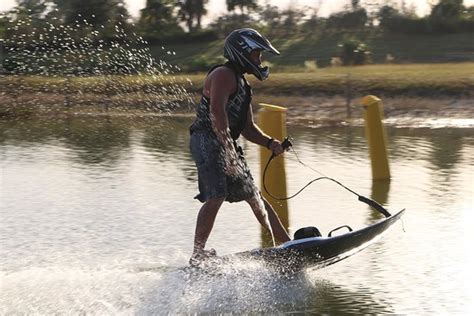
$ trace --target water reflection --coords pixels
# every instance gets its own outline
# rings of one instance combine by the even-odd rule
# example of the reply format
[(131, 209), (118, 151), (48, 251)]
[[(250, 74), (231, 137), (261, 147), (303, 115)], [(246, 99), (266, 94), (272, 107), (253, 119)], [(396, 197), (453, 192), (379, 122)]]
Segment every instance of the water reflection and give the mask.
[(75, 155), (79, 163), (87, 165), (102, 164), (110, 165), (115, 164), (122, 159), (121, 156), (130, 146), (130, 128), (124, 128), (123, 124), (105, 117), (101, 119), (94, 118), (85, 120), (69, 118), (64, 121), (64, 128), (59, 135), (54, 135), (58, 138), (63, 140), (66, 145)]
[(362, 286), (355, 290), (344, 288), (344, 286), (338, 285), (324, 279), (316, 280), (313, 291), (307, 296), (313, 299), (306, 301), (303, 309), (305, 313), (311, 313), (333, 315), (342, 315), (346, 314), (363, 315), (370, 315), (395, 312), (390, 301), (385, 298), (377, 298), (378, 295), (369, 288), (365, 288)]
[(365, 148), (364, 132), (363, 128), (346, 126), (340, 127), (323, 127), (316, 129), (307, 128), (299, 126), (294, 126), (289, 128), (289, 136), (294, 139), (294, 143), (298, 149), (298, 144), (303, 144), (312, 148), (316, 151), (320, 150), (322, 148), (326, 148), (330, 147), (334, 149), (343, 156), (349, 156), (358, 153), (360, 148)]
[(167, 159), (168, 154), (178, 155), (183, 158), (190, 158), (189, 150), (183, 151), (183, 149), (188, 147), (189, 133), (188, 129), (190, 125), (190, 118), (182, 118), (164, 117), (149, 123), (139, 127), (144, 134), (142, 142), (144, 147), (145, 148), (152, 153), (155, 153), (154, 157), (158, 159)]
[(140, 142), (143, 147), (150, 155), (154, 159), (159, 162), (169, 162), (172, 155), (174, 164), (182, 171), (186, 180), (191, 183), (197, 182), (197, 170), (192, 159), (189, 148), (189, 127), (193, 117), (183, 117), (179, 118), (169, 117), (163, 117), (158, 120), (146, 123), (137, 127), (143, 135)]
[(121, 159), (121, 154), (129, 148), (130, 144), (130, 128), (121, 122), (105, 117), (83, 118), (74, 117), (54, 120), (41, 119), (14, 121), (4, 121), (0, 122), (0, 127), (3, 131), (0, 144), (6, 144), (19, 147), (44, 145), (51, 144), (59, 145), (58, 141), (62, 143), (64, 147), (68, 149), (70, 157), (75, 160), (80, 164), (100, 164), (109, 165), (115, 163)]
[(432, 162), (434, 169), (451, 169), (454, 167), (461, 157), (461, 151), (463, 147), (463, 135), (451, 129), (436, 129), (432, 131), (431, 137), (431, 141), (432, 147), (430, 152), (431, 156), (430, 162)]

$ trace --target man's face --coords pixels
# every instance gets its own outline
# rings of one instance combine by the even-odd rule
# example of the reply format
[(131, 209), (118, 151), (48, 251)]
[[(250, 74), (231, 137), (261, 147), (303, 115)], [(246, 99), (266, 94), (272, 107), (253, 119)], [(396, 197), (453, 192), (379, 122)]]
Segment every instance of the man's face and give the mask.
[(262, 57), (261, 51), (259, 50), (253, 50), (250, 54), (250, 58), (253, 63), (257, 65), (261, 65), (262, 61), (261, 59)]

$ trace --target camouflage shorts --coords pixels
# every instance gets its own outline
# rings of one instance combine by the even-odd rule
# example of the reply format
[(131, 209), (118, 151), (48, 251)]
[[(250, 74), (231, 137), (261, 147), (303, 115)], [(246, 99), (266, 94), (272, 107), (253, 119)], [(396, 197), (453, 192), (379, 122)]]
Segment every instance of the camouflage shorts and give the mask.
[(252, 197), (258, 193), (258, 188), (255, 186), (254, 181), (243, 154), (242, 149), (235, 144), (239, 156), (237, 176), (227, 176), (225, 173), (225, 159), (221, 144), (213, 134), (205, 131), (196, 131), (191, 134), (190, 145), (191, 153), (197, 167), (198, 173), (199, 194), (195, 198), (202, 202), (204, 202), (212, 198), (225, 197), (227, 202), (236, 202), (246, 200)]

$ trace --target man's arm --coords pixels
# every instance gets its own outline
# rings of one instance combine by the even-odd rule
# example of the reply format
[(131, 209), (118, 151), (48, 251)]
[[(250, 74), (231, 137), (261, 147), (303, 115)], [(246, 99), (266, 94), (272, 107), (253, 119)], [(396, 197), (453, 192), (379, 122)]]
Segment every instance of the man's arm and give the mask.
[(246, 126), (242, 132), (242, 135), (248, 140), (254, 143), (265, 147), (271, 150), (275, 155), (279, 155), (284, 152), (284, 150), (281, 145), (280, 141), (273, 138), (266, 134), (254, 123), (252, 107), (251, 104), (248, 109)]

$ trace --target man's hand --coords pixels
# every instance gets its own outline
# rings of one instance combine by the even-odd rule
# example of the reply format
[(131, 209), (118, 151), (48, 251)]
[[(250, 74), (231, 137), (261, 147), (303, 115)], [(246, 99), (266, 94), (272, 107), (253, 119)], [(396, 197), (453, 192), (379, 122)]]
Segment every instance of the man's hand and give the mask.
[(275, 139), (273, 139), (270, 144), (269, 143), (268, 149), (272, 151), (275, 156), (277, 156), (283, 153), (285, 150), (282, 146), (280, 141)]

